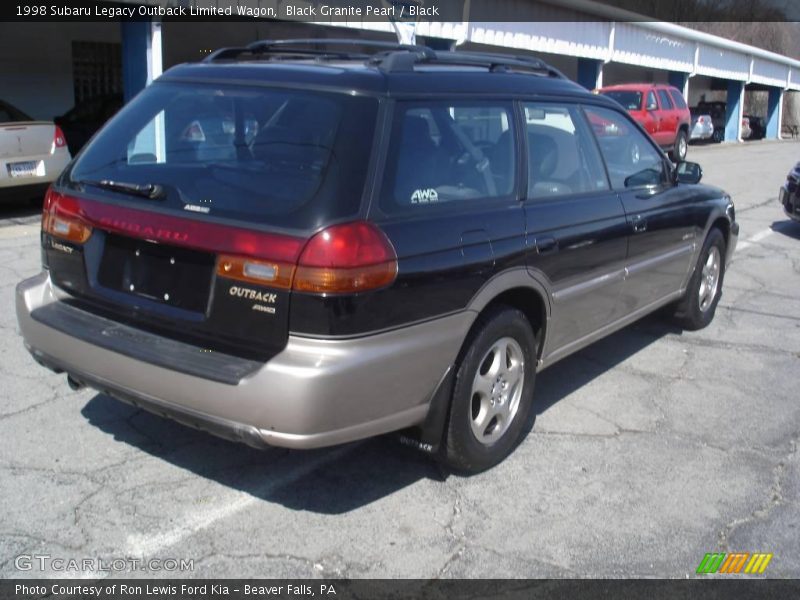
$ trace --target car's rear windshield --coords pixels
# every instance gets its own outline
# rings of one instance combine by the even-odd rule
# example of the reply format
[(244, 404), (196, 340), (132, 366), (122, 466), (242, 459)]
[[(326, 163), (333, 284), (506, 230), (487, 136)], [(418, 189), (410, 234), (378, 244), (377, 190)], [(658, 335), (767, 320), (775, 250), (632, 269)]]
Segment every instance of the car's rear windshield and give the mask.
[(137, 97), (104, 128), (79, 157), (68, 175), (70, 185), (84, 185), (99, 193), (119, 194), (94, 184), (105, 181), (142, 186), (159, 186), (163, 192), (158, 204), (183, 210), (294, 229), (314, 229), (331, 220), (348, 217), (358, 212), (372, 143), (377, 103), (374, 98), (292, 89), (165, 82), (152, 85)]
[(30, 121), (34, 120), (31, 117), (7, 103), (0, 101), (0, 123), (15, 122)]
[(627, 91), (615, 90), (613, 91), (604, 91), (602, 94), (613, 99), (623, 106), (627, 110), (640, 110), (642, 101), (642, 93), (637, 91)]

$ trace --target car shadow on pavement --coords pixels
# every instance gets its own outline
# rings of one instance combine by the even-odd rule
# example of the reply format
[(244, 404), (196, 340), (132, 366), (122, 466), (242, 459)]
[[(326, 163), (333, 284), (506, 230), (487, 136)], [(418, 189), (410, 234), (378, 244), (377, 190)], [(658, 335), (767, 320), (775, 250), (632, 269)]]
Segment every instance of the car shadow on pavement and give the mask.
[(0, 203), (0, 227), (7, 225), (35, 222), (41, 217), (43, 198), (38, 200), (7, 202)]
[(537, 375), (534, 405), (537, 416), (559, 401), (578, 389), (590, 383), (596, 378), (607, 372), (648, 346), (669, 334), (681, 334), (683, 330), (669, 321), (667, 310), (662, 310), (646, 317), (568, 357), (546, 369)]
[(439, 465), (417, 451), (401, 445), (395, 435), (388, 435), (341, 446), (306, 451), (271, 448), (261, 450), (225, 440), (135, 408), (103, 394), (95, 394), (80, 412), (91, 424), (120, 442), (130, 445), (182, 469), (269, 502), (277, 503), (292, 509), (327, 514), (347, 513), (389, 496), (422, 479), (443, 480)]
[(787, 218), (788, 219), (773, 222), (770, 227), (774, 232), (779, 233), (796, 240), (800, 240), (800, 223), (799, 223)]
[[(395, 435), (388, 435), (334, 448), (304, 451), (277, 449), (260, 450), (217, 438), (125, 404), (103, 394), (96, 394), (82, 409), (82, 415), (92, 424), (118, 441), (131, 445), (173, 465), (269, 502), (278, 503), (288, 508), (326, 514), (342, 514), (361, 508), (391, 495), (423, 479), (443, 482), (449, 475), (444, 468), (420, 452), (401, 445)], [(537, 379), (535, 412), (539, 414), (575, 390), (585, 385), (648, 345), (677, 330), (655, 317), (650, 317), (609, 337), (542, 372)]]

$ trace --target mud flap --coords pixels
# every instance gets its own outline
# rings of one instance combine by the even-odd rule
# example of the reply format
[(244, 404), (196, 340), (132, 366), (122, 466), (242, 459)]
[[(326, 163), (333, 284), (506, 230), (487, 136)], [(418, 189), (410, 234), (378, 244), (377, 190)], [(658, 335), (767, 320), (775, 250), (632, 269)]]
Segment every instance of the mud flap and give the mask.
[(429, 409), (426, 419), (422, 424), (398, 432), (398, 438), (401, 444), (411, 447), (430, 455), (436, 456), (439, 452), (449, 411), (454, 379), (455, 370), (454, 365), (450, 365), (438, 385), (431, 398)]

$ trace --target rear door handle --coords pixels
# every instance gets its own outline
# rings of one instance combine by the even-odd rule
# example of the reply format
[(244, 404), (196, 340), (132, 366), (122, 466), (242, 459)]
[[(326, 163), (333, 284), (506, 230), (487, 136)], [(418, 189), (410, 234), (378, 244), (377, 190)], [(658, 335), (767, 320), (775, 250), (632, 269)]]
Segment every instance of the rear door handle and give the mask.
[(634, 233), (641, 233), (647, 231), (647, 220), (641, 217), (635, 217), (632, 221), (632, 225)]
[(535, 245), (538, 255), (546, 255), (551, 254), (557, 252), (559, 248), (557, 240), (555, 238), (548, 236), (540, 238), (536, 238)]

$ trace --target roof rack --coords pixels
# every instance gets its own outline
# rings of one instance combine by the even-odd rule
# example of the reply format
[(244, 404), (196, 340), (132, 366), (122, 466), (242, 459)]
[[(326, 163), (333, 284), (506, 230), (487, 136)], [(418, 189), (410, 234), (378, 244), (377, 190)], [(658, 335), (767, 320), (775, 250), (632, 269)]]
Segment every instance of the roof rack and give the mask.
[[(562, 73), (539, 58), (506, 54), (458, 51), (436, 51), (426, 46), (360, 39), (329, 39), (311, 38), (305, 39), (268, 40), (257, 41), (243, 47), (222, 48), (205, 57), (204, 62), (213, 62), (223, 60), (261, 59), (314, 58), (318, 60), (365, 60), (368, 64), (375, 65), (384, 72), (412, 72), (417, 64), (483, 67), (493, 72), (532, 72), (552, 77), (566, 78)], [(349, 52), (338, 49), (357, 46), (377, 49), (375, 53)]]
[(213, 62), (221, 60), (235, 60), (250, 57), (257, 59), (279, 55), (289, 55), (301, 57), (313, 57), (321, 59), (357, 59), (364, 60), (372, 56), (361, 52), (330, 51), (319, 47), (346, 47), (361, 46), (384, 51), (399, 51), (415, 53), (433, 54), (432, 50), (424, 46), (403, 44), (373, 40), (351, 39), (338, 39), (310, 38), (306, 39), (260, 40), (243, 47), (230, 47), (217, 50), (205, 58), (203, 62)]
[(412, 55), (413, 60), (403, 60), (396, 56), (400, 52), (392, 52), (387, 56), (375, 55), (369, 61), (378, 65), (382, 70), (390, 72), (401, 70), (413, 70), (415, 65), (420, 64), (481, 67), (493, 72), (533, 72), (543, 74), (551, 77), (566, 78), (562, 73), (539, 58), (506, 54), (463, 51), (435, 51), (432, 56)]

